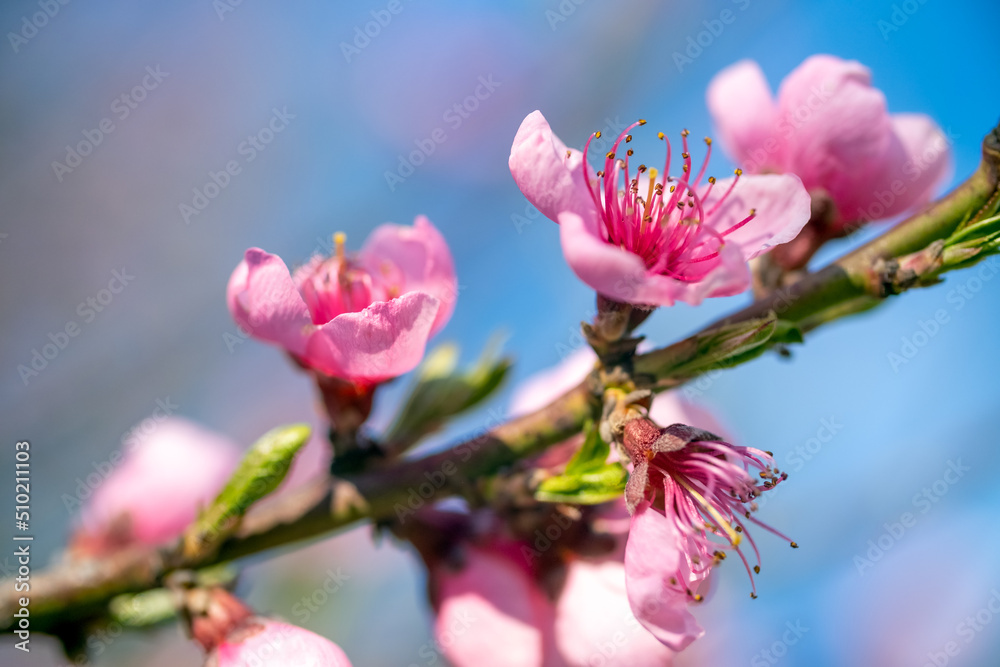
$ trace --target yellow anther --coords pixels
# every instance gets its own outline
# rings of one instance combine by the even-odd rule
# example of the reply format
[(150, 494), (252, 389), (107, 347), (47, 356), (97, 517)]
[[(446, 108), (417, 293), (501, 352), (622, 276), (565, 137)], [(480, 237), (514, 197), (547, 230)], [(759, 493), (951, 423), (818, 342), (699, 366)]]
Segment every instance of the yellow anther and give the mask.
[(734, 170), (734, 172), (736, 176), (740, 176), (743, 174), (743, 170), (740, 168), (738, 168)]
[(712, 140), (711, 137), (705, 137), (704, 141), (705, 141), (706, 144), (710, 146), (712, 144)]
[(658, 139), (663, 140), (665, 136), (663, 132), (658, 132)]
[(625, 139), (626, 143), (627, 143), (631, 142), (632, 138), (633, 138), (631, 134), (628, 134)]
[(710, 176), (708, 179), (708, 181), (710, 184), (714, 184), (716, 182), (716, 178), (714, 176)]
[(641, 119), (638, 121), (639, 125), (644, 125), (648, 122), (644, 119)]
[(615, 153), (612, 151), (611, 151), (606, 154), (607, 159), (614, 159), (615, 157)]
[(334, 234), (333, 238), (335, 250), (335, 256), (339, 259), (343, 260), (345, 256), (346, 233), (342, 232), (338, 232)]
[(594, 136), (596, 137), (594, 138), (601, 138), (602, 134), (602, 132), (601, 131), (597, 131)]

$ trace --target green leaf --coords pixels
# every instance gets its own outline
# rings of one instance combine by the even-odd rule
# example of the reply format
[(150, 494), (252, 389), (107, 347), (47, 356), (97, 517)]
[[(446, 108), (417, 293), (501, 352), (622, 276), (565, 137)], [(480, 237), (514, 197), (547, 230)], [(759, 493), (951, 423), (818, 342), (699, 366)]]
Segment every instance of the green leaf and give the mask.
[(536, 499), (545, 502), (561, 502), (577, 504), (600, 504), (621, 497), (624, 492), (628, 476), (626, 471), (619, 463), (603, 464), (602, 466), (584, 473), (573, 475), (565, 474), (548, 478), (541, 483), (535, 493)]
[(243, 516), (252, 504), (274, 491), (284, 479), (296, 454), (309, 439), (310, 427), (305, 424), (297, 424), (273, 429), (260, 438), (247, 453), (224, 488), (212, 503), (186, 531), (183, 540), (184, 556), (202, 555), (215, 549), (236, 530)]
[(394, 453), (404, 451), (423, 437), (441, 428), (447, 420), (473, 407), (491, 395), (500, 385), (511, 368), (512, 362), (509, 358), (497, 356), (497, 343), (489, 344), (476, 363), (470, 368), (457, 370), (459, 351), (457, 346), (449, 343), (440, 346), (430, 353), (418, 371), (417, 379), (411, 388), (410, 394), (385, 437), (389, 450)]
[(595, 471), (603, 467), (610, 453), (610, 447), (600, 436), (598, 430), (592, 421), (587, 421), (583, 429), (586, 439), (567, 464), (563, 474), (573, 476)]

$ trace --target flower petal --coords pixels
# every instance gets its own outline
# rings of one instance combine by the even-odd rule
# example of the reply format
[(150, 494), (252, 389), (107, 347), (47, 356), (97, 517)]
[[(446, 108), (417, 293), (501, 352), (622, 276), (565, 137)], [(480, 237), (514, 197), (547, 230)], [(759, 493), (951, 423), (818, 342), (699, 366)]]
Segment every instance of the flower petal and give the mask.
[(307, 364), (325, 373), (354, 381), (377, 382), (401, 375), (413, 369), (421, 361), (439, 306), (438, 299), (422, 292), (410, 292), (385, 302), (376, 302), (359, 312), (342, 314), (316, 329), (309, 339), (304, 357)]
[[(573, 212), (564, 212), (558, 216), (561, 243), (566, 260), (576, 275), (584, 282), (605, 296), (622, 302), (637, 303), (637, 291), (646, 281), (648, 273), (644, 264), (638, 256), (619, 247), (607, 243), (599, 236), (596, 219), (591, 215), (586, 220)], [(672, 305), (656, 303), (650, 305)]]
[(707, 104), (726, 153), (749, 172), (755, 172), (775, 164), (780, 141), (777, 132), (777, 108), (765, 77), (759, 65), (751, 60), (742, 60), (720, 71), (711, 81), (707, 93)]
[(436, 334), (447, 323), (454, 309), (457, 297), (458, 287), (453, 258), (444, 238), (425, 216), (418, 216), (412, 227), (393, 224), (383, 224), (376, 228), (366, 240), (361, 253), (373, 274), (378, 275), (384, 262), (390, 262), (402, 272), (405, 291), (417, 291), (424, 292), (438, 299), (440, 305), (430, 335)]
[(80, 516), (84, 533), (99, 538), (123, 513), (128, 515), (129, 537), (142, 544), (160, 544), (177, 537), (197, 515), (199, 508), (212, 500), (225, 484), (239, 462), (240, 450), (237, 445), (221, 435), (181, 418), (172, 417), (155, 426), (153, 431), (138, 439), (118, 468), (114, 470), (94, 493)]
[(246, 251), (244, 260), (237, 266), (230, 278), (227, 288), (227, 304), (236, 323), (256, 338), (278, 344), (295, 354), (304, 352), (306, 341), (306, 332), (312, 323), (306, 303), (297, 289), (284, 262), (278, 256), (270, 254), (258, 248), (251, 248)]
[(633, 517), (625, 554), (626, 587), (631, 609), (640, 623), (662, 643), (674, 651), (680, 651), (704, 633), (689, 610), (687, 595), (669, 584), (669, 579), (677, 570), (686, 571), (684, 555), (680, 547), (680, 537), (673, 523), (644, 502), (637, 509)]
[(829, 55), (818, 55), (809, 58), (787, 76), (781, 85), (778, 97), (780, 121), (787, 139), (783, 170), (797, 174), (808, 189), (825, 188), (839, 205), (859, 188), (867, 188), (872, 170), (881, 169), (889, 145), (892, 131), (884, 94), (870, 85), (871, 77), (868, 69), (856, 61), (846, 61)]
[(552, 608), (525, 571), (507, 558), (476, 547), (468, 547), (465, 566), (457, 572), (441, 567), (435, 571), (433, 580), (436, 585), (439, 602), (434, 628), (435, 638), (449, 661), (457, 667), (542, 667), (545, 655), (544, 628), (552, 623)]
[[(771, 247), (793, 240), (810, 219), (811, 211), (811, 199), (799, 178), (790, 174), (769, 174), (765, 175), (745, 175), (740, 177), (735, 187), (708, 221), (721, 234), (738, 224), (748, 216), (752, 208), (756, 211), (755, 217), (741, 227), (725, 236), (725, 242), (738, 244), (745, 261), (764, 253)], [(731, 178), (718, 181), (713, 188), (711, 195), (703, 205), (709, 210), (726, 193), (732, 182)]]
[[(570, 562), (565, 583), (556, 606), (555, 637), (559, 653), (570, 667), (590, 667), (597, 664), (627, 665), (631, 667), (667, 667), (673, 663), (673, 651), (663, 645), (637, 624), (629, 606), (625, 583), (625, 572), (622, 562), (609, 559), (597, 562), (579, 559)], [(609, 656), (609, 649), (615, 652)]]
[(947, 139), (939, 126), (928, 116), (921, 114), (893, 114), (891, 118), (893, 133), (883, 170), (855, 192), (854, 197), (843, 201), (842, 219), (846, 222), (869, 221), (893, 217), (927, 201), (933, 190), (946, 176), (951, 160), (951, 149)]
[(570, 150), (552, 131), (548, 123), (540, 111), (534, 111), (526, 117), (520, 126), (512, 144), (509, 165), (512, 176), (523, 194), (541, 213), (556, 222), (560, 212), (569, 211), (581, 214), (594, 206), (586, 187), (582, 167), (582, 152), (575, 150)]

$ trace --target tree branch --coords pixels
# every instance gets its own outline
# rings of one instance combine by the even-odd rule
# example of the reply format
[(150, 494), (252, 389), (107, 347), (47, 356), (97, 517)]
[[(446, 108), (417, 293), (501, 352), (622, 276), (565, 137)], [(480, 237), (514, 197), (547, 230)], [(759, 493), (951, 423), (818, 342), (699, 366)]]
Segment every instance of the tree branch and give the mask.
[[(31, 630), (56, 632), (74, 622), (101, 617), (112, 597), (162, 586), (166, 576), (174, 571), (208, 566), (326, 534), (362, 519), (381, 520), (394, 517), (404, 522), (409, 512), (430, 501), (462, 490), (469, 480), (488, 475), (579, 432), (586, 420), (598, 417), (600, 388), (589, 379), (538, 412), (503, 423), (501, 415), (491, 413), (482, 433), (443, 452), (420, 459), (390, 462), (359, 474), (321, 480), (279, 497), (267, 499), (249, 511), (238, 530), (216, 552), (185, 559), (178, 545), (157, 549), (134, 548), (98, 561), (67, 561), (31, 579)], [(713, 324), (689, 339), (635, 358), (635, 372), (654, 378), (657, 390), (678, 386), (691, 376), (671, 376), (680, 359), (688, 359), (699, 337), (722, 325), (761, 320), (772, 313), (807, 330), (878, 303), (885, 296), (878, 293), (874, 266), (877, 259), (902, 257), (949, 235), (967, 220), (995, 207), (1000, 196), (997, 167), (1000, 162), (1000, 127), (985, 138), (980, 169), (949, 195), (857, 250), (786, 289), (780, 290)], [(0, 599), (0, 626), (12, 632), (19, 594), (9, 580)]]

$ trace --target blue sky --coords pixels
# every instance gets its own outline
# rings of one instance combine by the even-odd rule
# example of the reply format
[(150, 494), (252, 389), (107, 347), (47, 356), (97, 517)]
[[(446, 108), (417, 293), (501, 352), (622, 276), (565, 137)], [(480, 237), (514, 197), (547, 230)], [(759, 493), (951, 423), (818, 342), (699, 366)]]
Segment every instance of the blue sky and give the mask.
[[(954, 185), (976, 168), (980, 139), (1000, 117), (998, 6), (991, 2), (649, 2), (411, 2), (328, 3), (70, 3), (33, 32), (23, 26), (40, 10), (37, 2), (17, 0), (0, 8), (0, 68), (8, 91), (0, 103), (0, 166), (0, 309), (4, 324), (0, 414), (4, 443), (29, 437), (35, 445), (35, 512), (46, 528), (38, 549), (54, 555), (72, 518), (59, 499), (166, 396), (179, 405), (178, 412), (246, 443), (278, 422), (315, 418), (311, 388), (276, 350), (253, 341), (226, 346), (235, 330), (224, 304), (225, 281), (247, 246), (260, 246), (295, 263), (342, 229), (356, 248), (374, 225), (426, 214), (445, 234), (455, 254), (461, 287), (457, 311), (439, 339), (457, 340), (470, 358), (500, 329), (517, 361), (513, 383), (556, 362), (593, 306), (591, 290), (577, 281), (562, 259), (555, 224), (533, 214), (509, 176), (506, 160), (513, 134), (526, 113), (541, 108), (566, 143), (579, 145), (596, 129), (642, 117), (665, 131), (710, 134), (703, 92), (715, 71), (744, 57), (759, 61), (773, 87), (806, 56), (825, 52), (866, 63), (893, 110), (930, 113), (954, 140)], [(787, 360), (769, 357), (718, 376), (698, 395), (744, 442), (772, 450), (792, 474), (787, 487), (763, 511), (765, 520), (798, 539), (799, 551), (761, 536), (764, 565), (755, 602), (738, 567), (724, 567), (713, 600), (698, 613), (709, 631), (686, 664), (749, 664), (797, 621), (811, 628), (779, 658), (783, 665), (923, 664), (1000, 583), (988, 528), (1000, 500), (991, 474), (1000, 464), (993, 445), (999, 362), (993, 348), (1000, 303), (1000, 283), (967, 272), (816, 333)], [(428, 638), (420, 575), (408, 555), (384, 544), (378, 555), (391, 576), (366, 565), (365, 539), (317, 547), (315, 576), (300, 582), (307, 591), (323, 580), (324, 557), (356, 568), (339, 612), (332, 603), (308, 625), (344, 644), (358, 664), (410, 664)], [(642, 329), (656, 343), (666, 344), (747, 301), (746, 296), (660, 310)], [(15, 368), (71, 320), (82, 330), (39, 375), (25, 382)], [(1000, 622), (984, 626), (949, 664), (984, 665), (1000, 658)], [(871, 569), (859, 574), (855, 559), (907, 510), (920, 518)], [(923, 514), (912, 499), (959, 459), (970, 468)], [(887, 360), (943, 309), (949, 318), (908, 363), (894, 368)], [(231, 159), (242, 167), (197, 216), (181, 212)], [(90, 320), (78, 308), (107, 285), (117, 269), (136, 277)], [(87, 135), (102, 140), (70, 173), (58, 173), (51, 164)], [(243, 145), (279, 112), (287, 126), (252, 158)], [(445, 137), (400, 183), (400, 160), (434, 136)], [(400, 642), (385, 647), (363, 630), (380, 619), (392, 624)], [(374, 421), (385, 423), (405, 381), (386, 388)], [(453, 110), (487, 80), (487, 98), (465, 115)], [(456, 423), (448, 438), (477, 428), (485, 416), (476, 413)], [(121, 641), (107, 664), (127, 664), (133, 640)], [(146, 80), (145, 94), (124, 112), (120, 99)], [(809, 444), (830, 420), (840, 426), (829, 441)], [(357, 34), (379, 17), (383, 24), (367, 42)], [(717, 152), (712, 167), (720, 174), (732, 166)], [(650, 137), (636, 137), (637, 149), (657, 150)], [(291, 616), (276, 594), (273, 611)]]

